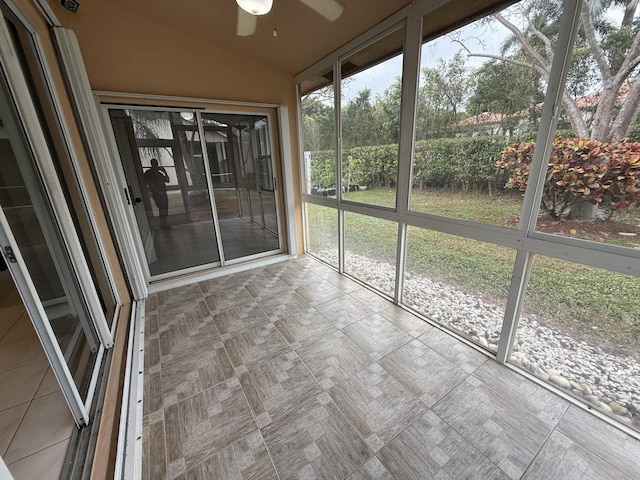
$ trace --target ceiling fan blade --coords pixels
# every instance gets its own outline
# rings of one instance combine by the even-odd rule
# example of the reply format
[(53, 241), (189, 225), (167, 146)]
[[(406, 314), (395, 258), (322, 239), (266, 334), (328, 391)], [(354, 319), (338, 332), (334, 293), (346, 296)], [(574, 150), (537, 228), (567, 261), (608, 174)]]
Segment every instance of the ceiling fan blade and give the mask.
[(337, 0), (299, 0), (304, 4), (311, 8), (326, 19), (333, 22), (339, 18), (343, 14), (344, 8)]
[(255, 33), (257, 25), (257, 17), (253, 15), (238, 7), (237, 26), (236, 34), (239, 36), (249, 36)]

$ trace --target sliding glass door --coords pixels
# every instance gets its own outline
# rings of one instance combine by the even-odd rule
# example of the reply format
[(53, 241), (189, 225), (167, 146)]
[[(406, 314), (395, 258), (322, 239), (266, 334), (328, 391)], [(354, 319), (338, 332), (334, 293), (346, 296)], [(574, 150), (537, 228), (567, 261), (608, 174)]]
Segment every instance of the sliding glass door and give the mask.
[(279, 242), (274, 181), (273, 160), (271, 151), (267, 117), (254, 115), (234, 116), (228, 114), (202, 113), (202, 118), (207, 155), (225, 259), (230, 260), (279, 249)]
[[(5, 44), (1, 51), (2, 67), (0, 73), (0, 246), (2, 250), (2, 259), (10, 271), (58, 381), (78, 425), (87, 424), (98, 371), (105, 348), (111, 347), (112, 341), (102, 305), (85, 258), (47, 143), (46, 137), (18, 66), (8, 67), (11, 62), (11, 47)], [(5, 23), (0, 23), (0, 29), (6, 29)]]
[(127, 184), (124, 197), (129, 207), (134, 209), (136, 221), (151, 277), (162, 278), (182, 272), (225, 265), (236, 260), (281, 251), (278, 223), (276, 187), (274, 176), (274, 156), (272, 152), (268, 115), (218, 113), (181, 110), (161, 110), (137, 108), (108, 108), (109, 115)]

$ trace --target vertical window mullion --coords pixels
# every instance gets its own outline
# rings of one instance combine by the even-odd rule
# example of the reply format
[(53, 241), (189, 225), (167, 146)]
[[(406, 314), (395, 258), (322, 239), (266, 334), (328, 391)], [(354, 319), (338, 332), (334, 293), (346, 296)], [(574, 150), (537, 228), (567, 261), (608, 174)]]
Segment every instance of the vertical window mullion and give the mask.
[[(527, 188), (525, 194), (519, 228), (527, 233), (535, 230), (539, 207), (542, 197), (552, 144), (562, 104), (562, 97), (571, 62), (572, 48), (579, 25), (579, 18), (582, 0), (567, 0), (564, 5), (564, 9), (560, 27), (557, 47), (553, 60), (532, 162)], [(497, 361), (504, 364), (507, 360), (514, 343), (519, 314), (525, 295), (534, 255), (525, 249), (518, 250), (509, 292), (497, 353)]]
[(341, 107), (341, 84), (342, 78), (340, 61), (337, 58), (334, 64), (334, 117), (335, 139), (336, 163), (335, 174), (336, 202), (338, 206), (338, 269), (340, 273), (344, 273), (344, 213), (340, 206), (342, 195), (341, 189), (342, 167), (342, 130)]
[(420, 62), (422, 39), (422, 17), (413, 11), (408, 15), (405, 31), (405, 41), (403, 51), (403, 64), (398, 161), (398, 178), (396, 196), (396, 203), (398, 215), (398, 231), (394, 303), (400, 304), (402, 299), (403, 284), (406, 253), (406, 240), (407, 226), (403, 220), (404, 216), (409, 210), (411, 190), (411, 170), (413, 162), (413, 148), (415, 136), (415, 128), (416, 110), (420, 71)]

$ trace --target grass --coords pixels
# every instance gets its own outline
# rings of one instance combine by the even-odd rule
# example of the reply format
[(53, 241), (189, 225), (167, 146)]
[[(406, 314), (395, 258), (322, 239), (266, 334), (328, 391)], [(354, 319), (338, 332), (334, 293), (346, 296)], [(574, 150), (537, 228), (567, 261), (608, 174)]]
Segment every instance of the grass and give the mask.
[[(535, 313), (547, 324), (567, 331), (573, 336), (637, 353), (637, 345), (640, 340), (640, 278), (538, 255), (536, 255), (525, 302), (525, 313)], [(407, 250), (407, 268), (414, 273), (422, 273), (467, 292), (482, 293), (484, 299), (491, 298), (503, 305), (508, 292), (516, 251), (504, 247), (415, 227), (408, 229)], [(462, 219), (513, 227), (521, 207), (521, 196), (494, 196), (436, 192), (412, 192), (412, 209)], [(395, 223), (360, 215), (347, 213), (345, 237), (348, 244), (357, 245), (358, 252), (382, 260), (395, 259), (397, 228)], [(312, 238), (316, 232), (337, 246), (337, 215), (335, 210), (308, 204), (312, 222)], [(353, 192), (348, 199), (368, 203), (394, 205), (395, 191), (388, 189)], [(638, 224), (637, 212), (627, 211), (625, 221)], [(634, 247), (638, 240), (632, 237), (626, 246)], [(615, 242), (625, 244), (622, 237)]]

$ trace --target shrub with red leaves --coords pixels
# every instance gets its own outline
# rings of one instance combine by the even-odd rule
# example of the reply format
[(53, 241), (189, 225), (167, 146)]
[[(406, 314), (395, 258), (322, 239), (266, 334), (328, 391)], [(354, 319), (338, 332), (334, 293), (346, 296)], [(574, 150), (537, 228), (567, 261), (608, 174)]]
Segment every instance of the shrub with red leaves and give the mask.
[[(614, 209), (621, 209), (633, 204), (640, 205), (640, 143), (624, 139), (618, 142), (604, 142), (593, 139), (571, 138), (556, 138), (553, 143), (550, 161), (547, 171), (542, 202), (542, 207), (554, 218), (561, 218), (576, 200), (580, 199), (595, 204), (610, 206)], [(535, 146), (533, 142), (510, 145), (503, 151), (501, 159), (497, 163), (498, 167), (508, 172), (509, 177), (506, 187), (517, 188), (523, 192), (526, 188)]]

